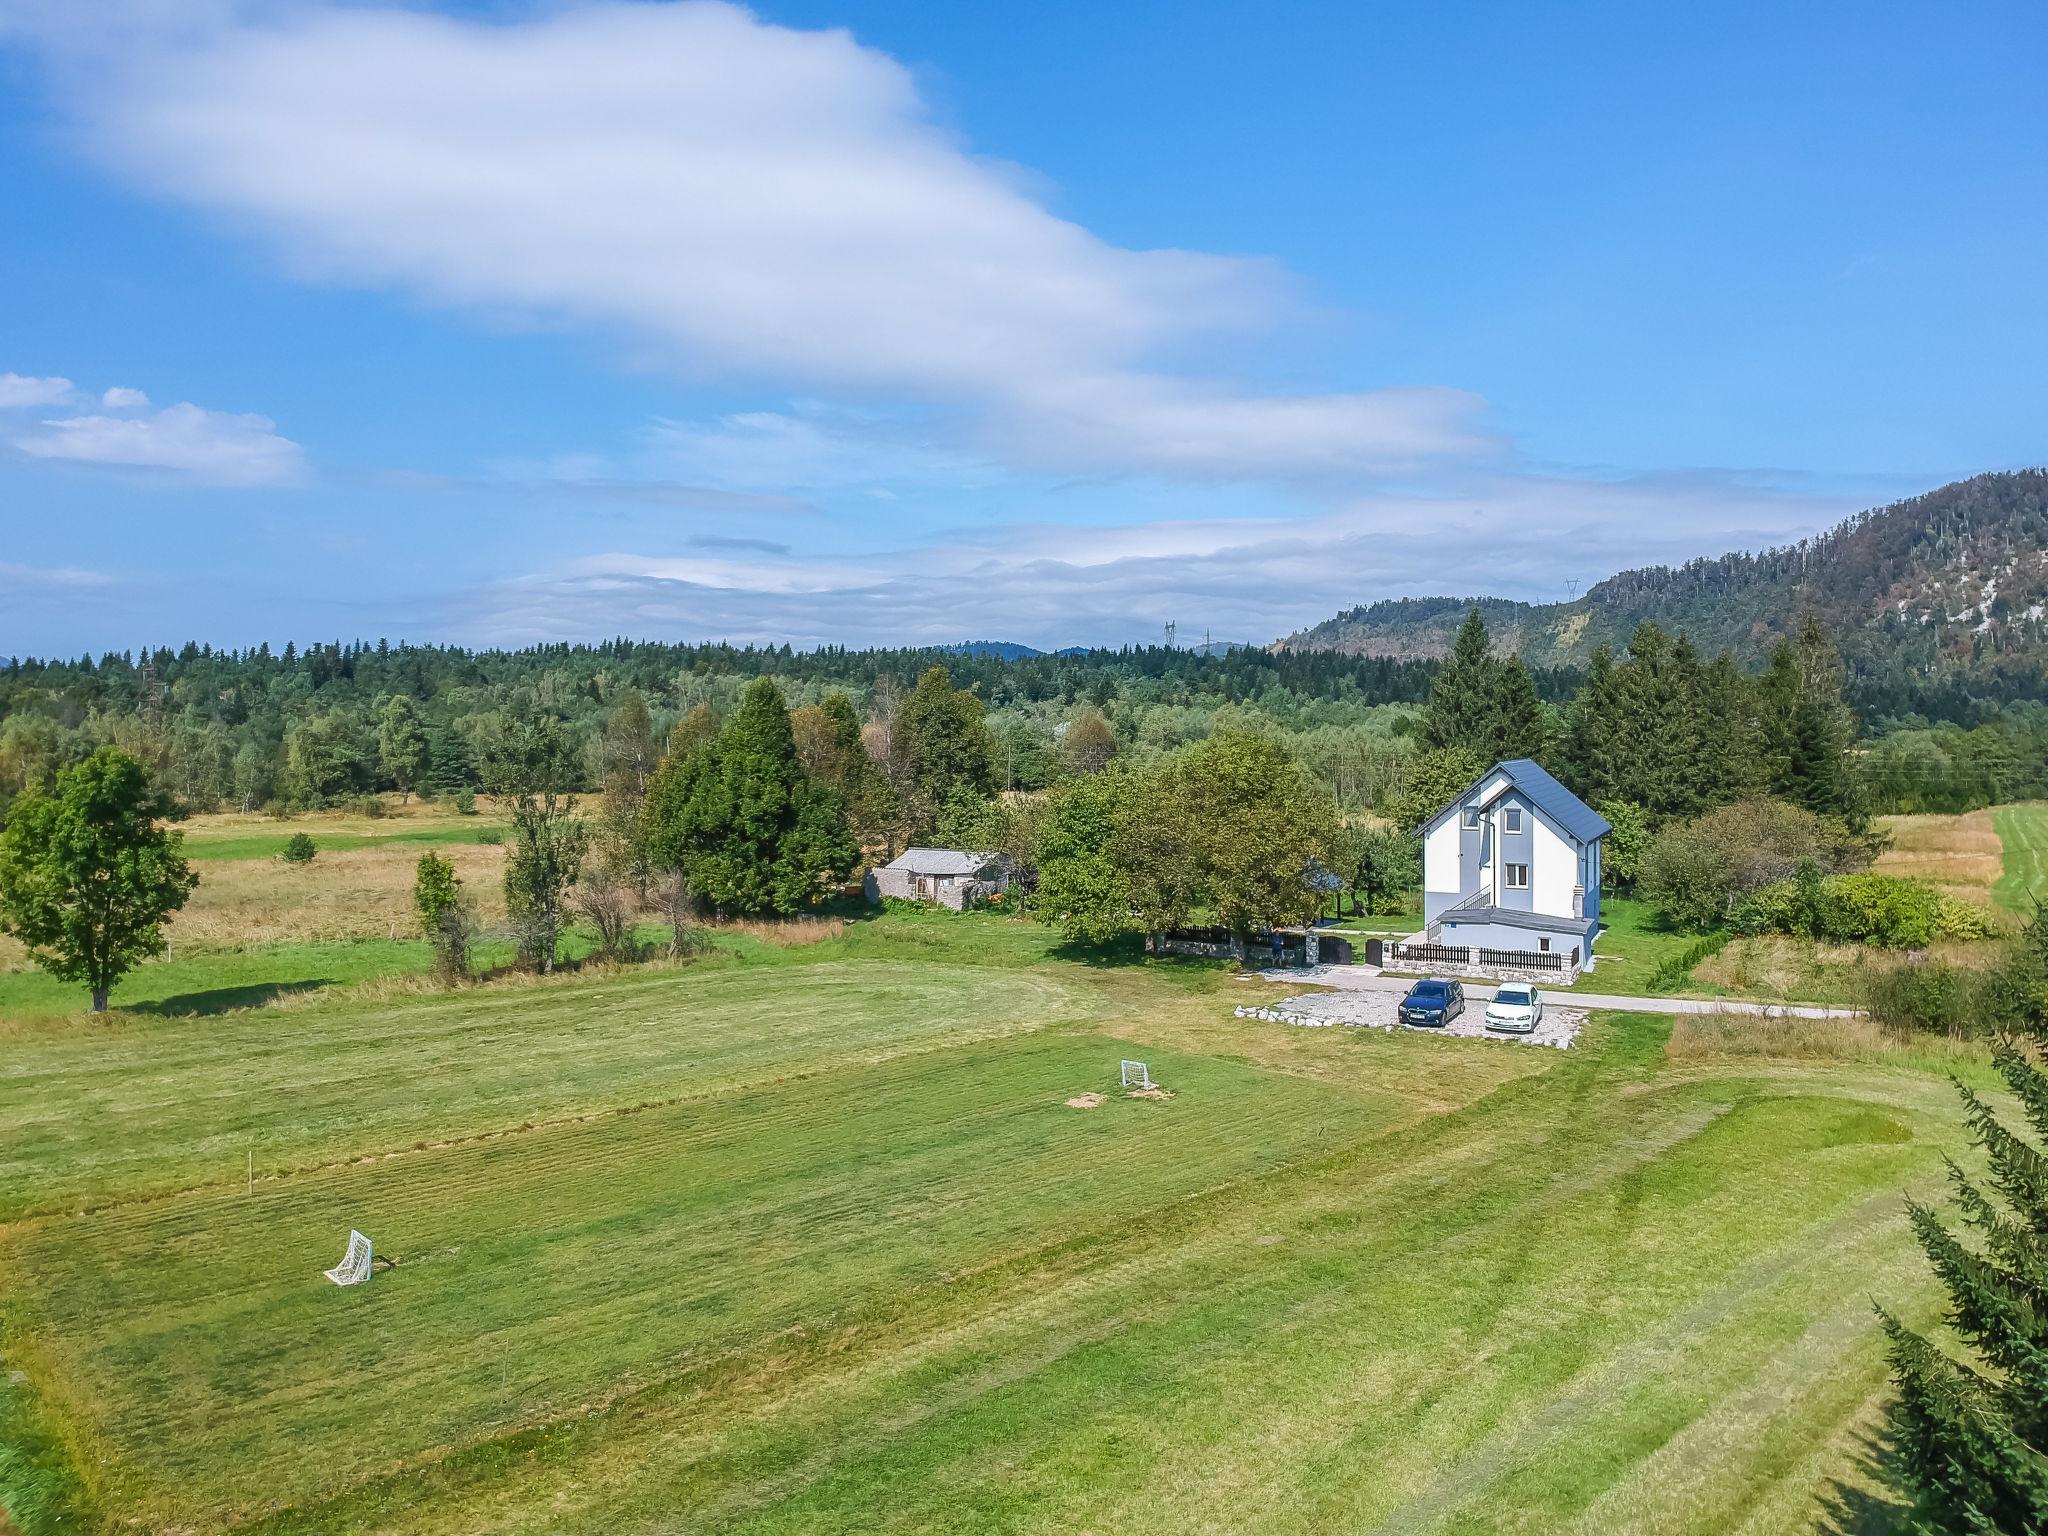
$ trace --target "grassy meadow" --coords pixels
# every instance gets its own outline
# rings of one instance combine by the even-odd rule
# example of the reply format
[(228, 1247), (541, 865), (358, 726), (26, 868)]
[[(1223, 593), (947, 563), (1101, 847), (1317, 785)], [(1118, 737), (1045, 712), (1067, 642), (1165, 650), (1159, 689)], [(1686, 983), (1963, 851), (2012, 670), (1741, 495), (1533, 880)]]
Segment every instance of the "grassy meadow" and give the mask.
[[(1885, 1375), (1870, 1298), (1929, 1320), (1938, 1297), (1904, 1224), (1904, 1196), (1941, 1197), (1941, 1154), (1964, 1152), (1950, 1074), (1987, 1076), (1968, 1048), (1893, 1042), (1872, 1025), (1596, 1014), (1573, 1051), (1238, 1020), (1235, 1004), (1279, 993), (1208, 963), (1106, 963), (1014, 918), (912, 914), (719, 934), (698, 959), (432, 990), (410, 940), (313, 937), (245, 884), (211, 910), (250, 919), (243, 945), (191, 943), (126, 983), (101, 1024), (0, 973), (0, 1489), (25, 1531), (476, 1532), (1745, 1532), (1886, 1530), (1894, 1508), (1874, 1469)], [(421, 846), (375, 830), (309, 868), (378, 890)], [(1657, 961), (1667, 937), (1620, 903), (1604, 988)], [(398, 1263), (350, 1290), (321, 1279), (353, 1225)], [(1124, 1095), (1117, 1060), (1146, 1059), (1165, 1096)], [(277, 860), (243, 853), (203, 868), (267, 879)]]

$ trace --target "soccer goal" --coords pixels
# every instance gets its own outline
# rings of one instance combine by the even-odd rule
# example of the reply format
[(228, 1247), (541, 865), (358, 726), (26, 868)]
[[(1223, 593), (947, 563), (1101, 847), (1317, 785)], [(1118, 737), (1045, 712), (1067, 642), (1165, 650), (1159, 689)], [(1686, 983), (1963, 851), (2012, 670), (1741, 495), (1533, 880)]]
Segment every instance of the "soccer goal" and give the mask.
[(1124, 1059), (1120, 1063), (1121, 1086), (1125, 1088), (1134, 1087), (1151, 1088), (1155, 1086), (1150, 1078), (1146, 1062)]
[(371, 1241), (358, 1231), (351, 1229), (344, 1256), (336, 1266), (323, 1272), (325, 1277), (337, 1285), (346, 1286), (361, 1283), (369, 1278), (373, 1261)]

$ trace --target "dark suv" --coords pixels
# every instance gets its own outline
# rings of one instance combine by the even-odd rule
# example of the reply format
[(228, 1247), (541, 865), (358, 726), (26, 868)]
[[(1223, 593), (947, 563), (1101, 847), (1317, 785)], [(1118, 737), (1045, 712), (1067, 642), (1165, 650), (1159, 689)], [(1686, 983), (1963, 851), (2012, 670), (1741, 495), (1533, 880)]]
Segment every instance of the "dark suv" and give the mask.
[(1401, 1023), (1415, 1027), (1443, 1027), (1462, 1013), (1464, 1006), (1463, 986), (1459, 981), (1433, 978), (1416, 982), (1399, 1004), (1397, 1015)]

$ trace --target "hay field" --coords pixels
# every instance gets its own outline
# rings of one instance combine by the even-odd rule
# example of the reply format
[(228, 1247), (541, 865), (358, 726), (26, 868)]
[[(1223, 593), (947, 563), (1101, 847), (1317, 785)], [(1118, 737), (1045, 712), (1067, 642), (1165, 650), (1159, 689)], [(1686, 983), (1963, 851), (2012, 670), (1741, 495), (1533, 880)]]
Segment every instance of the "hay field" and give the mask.
[[(1856, 1040), (1669, 1044), (1668, 1019), (1598, 1014), (1573, 1052), (1263, 1024), (1230, 1016), (1252, 987), (1204, 966), (1079, 964), (1027, 923), (888, 915), (790, 950), (759, 943), (691, 968), (413, 998), (353, 994), (223, 1015), (11, 1025), (0, 1077), (0, 1189), (0, 1436), (19, 1447), (0, 1483), (33, 1530), (547, 1532), (1770, 1531), (1804, 1529), (1833, 1501), (1876, 1500), (1861, 1446), (1885, 1383), (1870, 1295), (1925, 1317), (1933, 1301), (1899, 1198), (1939, 1188), (1939, 1153), (1960, 1143), (1946, 1069)], [(346, 1292), (319, 1279), (354, 1224), (400, 1263)], [(1119, 1056), (1146, 1058), (1170, 1098), (1127, 1100), (1115, 1081)]]

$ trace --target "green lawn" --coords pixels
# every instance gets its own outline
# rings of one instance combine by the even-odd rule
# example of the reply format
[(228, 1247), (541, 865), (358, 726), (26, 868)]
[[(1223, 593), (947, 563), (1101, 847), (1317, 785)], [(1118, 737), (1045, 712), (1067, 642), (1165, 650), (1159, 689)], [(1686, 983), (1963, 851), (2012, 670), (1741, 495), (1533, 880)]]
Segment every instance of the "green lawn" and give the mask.
[(1993, 810), (1993, 824), (1999, 836), (2004, 852), (2003, 872), (1992, 890), (1997, 905), (2024, 918), (2032, 916), (2040, 904), (2048, 904), (2048, 804), (2027, 804), (1998, 807)]
[[(423, 1000), (335, 999), (221, 1015), (13, 1025), (0, 1058), (0, 1389), (0, 1484), (29, 1530), (978, 1532), (1803, 1531), (1838, 1478), (1859, 1483), (1858, 1438), (1885, 1384), (1870, 1297), (1929, 1317), (1932, 1288), (1904, 1227), (1901, 1192), (1938, 1192), (1941, 1152), (1960, 1147), (1953, 1092), (1939, 1072), (1899, 1059), (1665, 1061), (1666, 1019), (1599, 1015), (1573, 1052), (1235, 1020), (1249, 987), (1205, 966), (1080, 964), (1025, 923), (889, 916), (802, 951), (747, 950), (685, 970), (496, 987)], [(353, 1224), (401, 1263), (351, 1291), (320, 1280)], [(1170, 1099), (1121, 1097), (1118, 1057), (1145, 1058)], [(240, 1182), (251, 1144), (272, 1176)]]
[(389, 832), (324, 831), (316, 823), (303, 826), (286, 825), (281, 831), (252, 832), (240, 827), (215, 831), (196, 829), (187, 832), (183, 852), (190, 861), (201, 862), (277, 857), (291, 837), (302, 832), (311, 837), (318, 851), (332, 852), (391, 845), (424, 845), (473, 844), (504, 833), (500, 826), (471, 820), (413, 828), (397, 822)]

